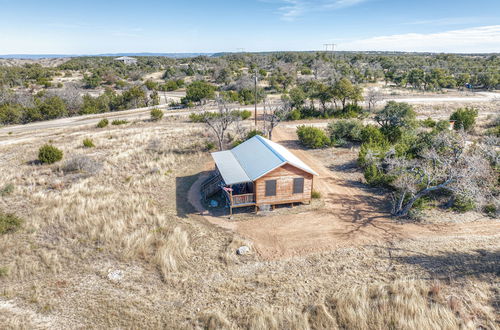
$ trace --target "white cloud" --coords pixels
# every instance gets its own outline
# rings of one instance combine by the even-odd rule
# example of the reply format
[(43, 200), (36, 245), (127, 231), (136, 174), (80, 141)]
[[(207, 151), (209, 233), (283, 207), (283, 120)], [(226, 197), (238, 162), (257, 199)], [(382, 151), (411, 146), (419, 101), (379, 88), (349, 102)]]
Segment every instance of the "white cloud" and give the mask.
[(366, 39), (353, 41), (341, 44), (339, 49), (346, 50), (396, 51), (419, 52), (436, 52), (475, 53), (500, 52), (500, 25), (493, 25), (491, 26), (484, 26), (429, 34), (413, 33), (385, 36), (374, 37)]
[(282, 20), (292, 21), (299, 17), (304, 15), (309, 12), (331, 10), (335, 10), (352, 6), (368, 1), (369, 0), (280, 0), (283, 4), (279, 9), (282, 15)]

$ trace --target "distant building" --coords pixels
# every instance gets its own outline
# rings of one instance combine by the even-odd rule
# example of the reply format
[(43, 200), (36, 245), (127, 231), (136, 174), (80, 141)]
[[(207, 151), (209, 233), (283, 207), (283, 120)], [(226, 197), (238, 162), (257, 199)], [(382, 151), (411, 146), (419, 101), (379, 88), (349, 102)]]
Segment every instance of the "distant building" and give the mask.
[(121, 57), (115, 58), (116, 61), (120, 61), (127, 65), (136, 64), (137, 64), (137, 59), (130, 57), (125, 56)]

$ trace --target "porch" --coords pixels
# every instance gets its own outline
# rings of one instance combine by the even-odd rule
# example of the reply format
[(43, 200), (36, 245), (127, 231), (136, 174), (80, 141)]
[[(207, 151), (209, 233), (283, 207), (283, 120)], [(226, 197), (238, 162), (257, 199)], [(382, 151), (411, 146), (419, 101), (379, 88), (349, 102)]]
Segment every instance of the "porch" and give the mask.
[(222, 188), (223, 193), (231, 209), (241, 207), (255, 206), (256, 204), (254, 188), (253, 182), (244, 182), (246, 183), (235, 184), (227, 186)]

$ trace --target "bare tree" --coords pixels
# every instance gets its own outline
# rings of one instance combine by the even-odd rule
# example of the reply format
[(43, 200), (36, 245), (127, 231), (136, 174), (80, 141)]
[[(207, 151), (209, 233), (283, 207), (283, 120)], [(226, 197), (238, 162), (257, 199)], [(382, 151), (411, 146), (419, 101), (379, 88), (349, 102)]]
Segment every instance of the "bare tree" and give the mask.
[(263, 116), (264, 128), (264, 132), (271, 141), (272, 139), (272, 133), (275, 127), (279, 125), (280, 122), (286, 119), (291, 110), (291, 106), (289, 102), (282, 102), (277, 105), (272, 105), (268, 100), (264, 100), (264, 112)]
[(235, 114), (232, 108), (223, 99), (219, 98), (216, 100), (218, 108), (216, 112), (204, 111), (202, 115), (202, 119), (205, 124), (210, 128), (216, 137), (218, 142), (219, 149), (220, 151), (224, 150), (224, 144), (226, 136), (227, 130), (234, 124), (238, 122), (241, 118)]
[(381, 102), (383, 100), (383, 96), (378, 89), (376, 89), (372, 87), (367, 90), (366, 96), (365, 98), (368, 104), (369, 111), (375, 110), (377, 104)]
[(66, 104), (68, 108), (69, 114), (76, 114), (81, 108), (83, 104), (83, 99), (81, 94), (81, 90), (74, 84), (67, 84), (64, 88), (50, 91), (48, 95), (60, 97)]
[(387, 155), (383, 164), (387, 169), (387, 173), (395, 178), (392, 184), (396, 190), (393, 195), (393, 205), (392, 214), (396, 216), (406, 216), (416, 201), (420, 198), (436, 190), (446, 190), (451, 192), (456, 196), (460, 196), (475, 201), (479, 204), (484, 203), (490, 192), (489, 183), (493, 181), (493, 172), (488, 160), (475, 148), (467, 148), (466, 138), (465, 134), (456, 134), (448, 132), (444, 132), (435, 137), (431, 147), (423, 151), (419, 158), (412, 159), (398, 158)]

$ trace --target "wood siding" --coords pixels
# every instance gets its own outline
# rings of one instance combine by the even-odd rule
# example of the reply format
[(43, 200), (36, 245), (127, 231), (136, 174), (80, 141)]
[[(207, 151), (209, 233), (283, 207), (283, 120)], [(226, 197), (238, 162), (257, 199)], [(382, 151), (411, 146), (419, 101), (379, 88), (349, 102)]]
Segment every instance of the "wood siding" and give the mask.
[[(300, 169), (288, 164), (285, 164), (255, 181), (256, 203), (258, 205), (265, 205), (282, 204), (296, 202), (307, 202), (311, 200), (311, 195), (313, 180), (313, 175)], [(293, 194), (293, 179), (301, 177), (304, 178), (304, 188), (303, 193), (297, 194)], [(265, 196), (266, 180), (276, 180), (276, 196)]]

